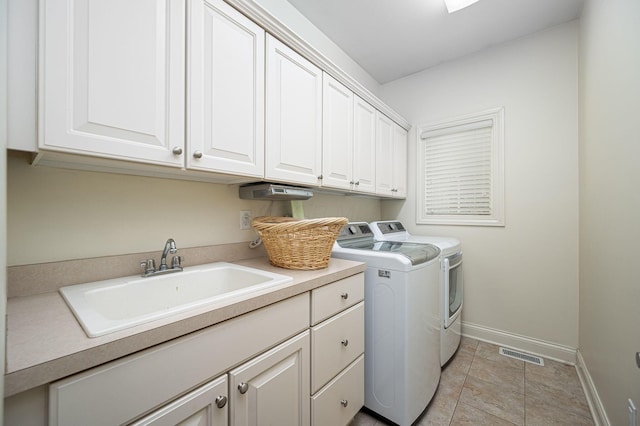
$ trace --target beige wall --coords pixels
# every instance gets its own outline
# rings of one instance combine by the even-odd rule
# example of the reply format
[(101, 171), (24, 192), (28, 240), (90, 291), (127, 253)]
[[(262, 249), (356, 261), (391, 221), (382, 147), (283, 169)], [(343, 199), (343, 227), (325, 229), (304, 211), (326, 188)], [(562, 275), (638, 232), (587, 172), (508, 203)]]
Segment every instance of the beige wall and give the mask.
[(627, 399), (632, 398), (640, 409), (640, 369), (635, 366), (634, 353), (640, 350), (640, 280), (638, 270), (638, 243), (640, 239), (640, 58), (640, 3), (636, 0), (588, 0), (581, 19), (580, 82), (580, 297), (580, 350), (612, 425), (628, 425)]
[[(400, 217), (413, 233), (456, 236), (462, 241), (465, 258), (465, 301), (463, 321), (491, 333), (497, 331), (570, 348), (578, 347), (578, 252), (577, 243), (578, 221), (578, 173), (577, 74), (578, 26), (573, 22), (446, 64), (382, 86), (381, 97), (414, 124), (409, 143), (409, 197), (406, 203), (383, 201), (383, 218)], [(506, 227), (445, 226), (415, 225), (416, 129), (417, 125), (500, 106), (505, 107), (505, 137)]]
[[(168, 237), (174, 238), (179, 248), (249, 241), (257, 237), (254, 231), (239, 230), (239, 210), (251, 210), (254, 216), (286, 214), (290, 211), (289, 204), (282, 201), (271, 202), (238, 199), (238, 186), (69, 170), (29, 166), (26, 156), (13, 153), (8, 162), (8, 266), (160, 250)], [(304, 202), (305, 217), (346, 216), (353, 220), (374, 220), (380, 217), (380, 200), (318, 194), (311, 200)]]

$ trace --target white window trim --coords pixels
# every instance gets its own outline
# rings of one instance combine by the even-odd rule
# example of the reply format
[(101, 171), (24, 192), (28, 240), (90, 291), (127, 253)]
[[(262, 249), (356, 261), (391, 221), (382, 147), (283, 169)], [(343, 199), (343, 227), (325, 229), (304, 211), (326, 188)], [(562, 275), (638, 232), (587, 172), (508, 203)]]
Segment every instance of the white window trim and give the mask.
[(416, 126), (417, 138), (417, 171), (416, 176), (421, 176), (425, 168), (424, 159), (425, 144), (422, 138), (423, 134), (432, 132), (441, 131), (451, 127), (468, 126), (487, 120), (493, 120), (492, 135), (491, 175), (492, 179), (491, 190), (491, 215), (427, 215), (425, 207), (425, 179), (417, 179), (416, 210), (416, 224), (456, 225), (485, 226), (505, 226), (504, 139), (504, 107), (499, 107), (477, 113), (465, 115), (442, 121)]

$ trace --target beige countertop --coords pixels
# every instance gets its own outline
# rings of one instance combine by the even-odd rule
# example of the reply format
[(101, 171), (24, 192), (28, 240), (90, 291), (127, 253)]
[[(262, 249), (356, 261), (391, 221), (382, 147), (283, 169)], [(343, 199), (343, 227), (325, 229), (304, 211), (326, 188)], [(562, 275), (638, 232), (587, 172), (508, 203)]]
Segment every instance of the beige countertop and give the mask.
[(269, 264), (268, 259), (264, 257), (232, 262), (293, 277), (291, 282), (245, 296), (241, 296), (179, 314), (99, 337), (89, 338), (57, 291), (29, 296), (9, 298), (7, 302), (7, 332), (5, 396), (9, 396), (59, 379), (207, 327), (265, 306), (364, 271), (367, 266), (363, 263), (331, 258), (328, 268), (314, 271), (303, 271), (278, 268)]

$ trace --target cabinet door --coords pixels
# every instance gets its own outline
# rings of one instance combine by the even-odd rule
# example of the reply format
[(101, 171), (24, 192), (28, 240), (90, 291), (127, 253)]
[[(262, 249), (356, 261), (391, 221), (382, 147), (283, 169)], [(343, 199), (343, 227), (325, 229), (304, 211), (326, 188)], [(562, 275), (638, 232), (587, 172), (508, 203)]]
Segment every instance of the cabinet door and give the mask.
[(230, 385), (230, 405), (231, 409), (230, 426), (248, 425), (309, 425), (310, 420), (309, 373), (309, 330), (293, 338), (237, 368), (229, 373)]
[(394, 122), (380, 112), (376, 112), (376, 193), (380, 195), (393, 195), (393, 175), (392, 171), (393, 165), (393, 130)]
[(322, 168), (322, 186), (344, 189), (351, 189), (354, 184), (353, 175), (353, 129), (354, 109), (353, 105), (354, 95), (352, 91), (325, 73), (323, 77), (323, 138), (322, 149), (323, 155)]
[(321, 171), (322, 148), (322, 74), (320, 69), (298, 54), (271, 36), (267, 35), (266, 43), (267, 47), (266, 86), (266, 178), (303, 184), (317, 185)]
[(126, 0), (100, 1), (78, 0), (42, 0), (40, 13), (40, 131), (39, 148), (45, 149), (159, 164), (178, 166), (183, 165), (183, 157), (172, 152), (184, 148), (185, 42), (185, 3), (181, 0), (141, 0), (133, 2)]
[(131, 426), (194, 426), (226, 426), (228, 421), (228, 410), (227, 377), (225, 375), (193, 391), (138, 421), (134, 422)]
[(376, 147), (375, 143), (376, 131), (376, 109), (357, 96), (355, 96), (354, 107), (354, 138), (353, 171), (354, 189), (360, 192), (375, 193), (376, 189), (375, 185), (376, 167), (375, 161), (376, 157)]
[(393, 138), (393, 193), (394, 197), (405, 198), (407, 194), (407, 131), (398, 125), (394, 123)]
[(188, 131), (187, 168), (218, 171), (260, 177), (264, 174), (264, 30), (221, 0), (194, 0), (190, 2), (189, 29)]

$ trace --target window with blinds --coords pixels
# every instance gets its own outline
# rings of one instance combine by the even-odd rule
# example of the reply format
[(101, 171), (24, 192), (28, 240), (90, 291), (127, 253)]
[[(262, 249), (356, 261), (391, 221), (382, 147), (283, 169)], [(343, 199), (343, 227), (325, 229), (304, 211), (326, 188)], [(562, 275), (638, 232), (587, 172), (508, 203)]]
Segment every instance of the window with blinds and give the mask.
[(503, 133), (503, 108), (492, 110), (439, 123), (418, 127), (418, 177), (418, 206), (417, 223), (428, 224), (483, 225), (504, 226)]

